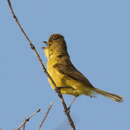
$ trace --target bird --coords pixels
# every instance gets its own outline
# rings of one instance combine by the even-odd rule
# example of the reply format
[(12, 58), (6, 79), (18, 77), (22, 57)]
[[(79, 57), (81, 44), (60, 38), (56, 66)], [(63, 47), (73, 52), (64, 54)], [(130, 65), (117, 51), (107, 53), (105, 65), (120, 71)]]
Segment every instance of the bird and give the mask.
[(79, 95), (84, 95), (92, 97), (96, 94), (99, 94), (109, 98), (117, 102), (121, 102), (123, 101), (123, 97), (119, 96), (119, 95), (108, 92), (95, 87), (96, 86), (93, 86), (87, 78), (86, 76), (85, 76), (73, 65), (71, 60), (67, 49), (67, 45), (63, 35), (56, 33), (52, 34), (51, 34), (48, 40), (49, 41), (44, 41), (45, 44), (47, 44), (43, 47), (44, 53), (47, 59), (47, 71), (48, 73), (51, 77), (54, 82), (55, 82), (56, 86), (54, 84), (48, 77), (48, 81), (53, 89), (55, 89), (55, 87), (59, 89), (61, 94), (65, 94), (72, 95), (76, 97), (81, 96)]

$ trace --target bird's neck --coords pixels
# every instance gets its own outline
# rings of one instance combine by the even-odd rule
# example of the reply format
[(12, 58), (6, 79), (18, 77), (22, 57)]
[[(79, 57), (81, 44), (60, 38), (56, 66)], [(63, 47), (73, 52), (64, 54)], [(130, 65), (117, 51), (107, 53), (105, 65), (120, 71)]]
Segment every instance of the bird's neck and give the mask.
[(61, 58), (69, 56), (67, 50), (66, 46), (64, 45), (66, 44), (58, 45), (56, 47), (56, 43), (55, 46), (54, 45), (51, 49), (50, 47), (49, 55), (49, 59), (53, 58), (54, 59), (61, 59)]

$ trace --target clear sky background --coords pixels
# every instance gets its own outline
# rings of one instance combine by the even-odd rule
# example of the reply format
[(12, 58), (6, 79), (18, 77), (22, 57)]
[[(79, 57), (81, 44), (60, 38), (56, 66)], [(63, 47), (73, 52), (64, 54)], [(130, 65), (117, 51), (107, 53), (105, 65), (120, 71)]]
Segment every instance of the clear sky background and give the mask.
[[(130, 1), (128, 0), (37, 0), (12, 0), (15, 11), (19, 19), (35, 45), (38, 49), (42, 57), (44, 62), (46, 62), (46, 58), (45, 58), (41, 48), (43, 46), (40, 42), (47, 40), (50, 34), (55, 33), (59, 33), (63, 34), (68, 44), (68, 50), (74, 64), (82, 73), (86, 75), (93, 85), (97, 87), (124, 96), (124, 103), (118, 103), (111, 101), (111, 100), (99, 95), (95, 98), (92, 99), (86, 96), (80, 96), (72, 107), (71, 112), (76, 124), (77, 130), (130, 130)], [(48, 106), (53, 100), (55, 104), (47, 119), (43, 129), (48, 130), (71, 130), (64, 115), (62, 106), (55, 92), (50, 88), (45, 75), (42, 71), (38, 62), (34, 54), (27, 44), (27, 42), (12, 18), (6, 0), (1, 0), (0, 9), (0, 85), (0, 127), (4, 130), (14, 130), (22, 121), (26, 116), (30, 114), (38, 108), (42, 108), (45, 113)], [(42, 118), (42, 114), (38, 113), (28, 124), (26, 130), (36, 130), (40, 121)], [(72, 101), (72, 96), (65, 96), (65, 99), (68, 104)]]

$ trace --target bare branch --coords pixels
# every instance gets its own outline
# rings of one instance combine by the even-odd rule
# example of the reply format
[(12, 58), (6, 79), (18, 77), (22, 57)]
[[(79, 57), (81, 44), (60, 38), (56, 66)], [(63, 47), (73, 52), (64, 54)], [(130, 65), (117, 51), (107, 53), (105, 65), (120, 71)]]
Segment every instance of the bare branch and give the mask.
[(24, 130), (26, 125), (30, 120), (31, 118), (32, 120), (32, 116), (33, 117), (42, 110), (40, 109), (39, 109), (34, 112), (29, 116), (20, 124), (18, 128), (16, 128), (16, 130), (20, 130), (22, 127), (23, 129)]
[(70, 111), (69, 111), (67, 106), (62, 95), (58, 89), (56, 88), (56, 84), (55, 83), (47, 71), (45, 67), (39, 54), (35, 47), (31, 41), (27, 34), (24, 30), (15, 14), (13, 8), (12, 9), (12, 5), (10, 1), (11, 0), (7, 0), (9, 7), (9, 8), (14, 19), (16, 23), (19, 27), (21, 31), (30, 45), (31, 49), (34, 51), (37, 58), (42, 67), (42, 69), (47, 76), (51, 81), (55, 87), (55, 91), (56, 91), (60, 99), (64, 109), (64, 111), (68, 119), (68, 121), (73, 130), (75, 130), (76, 129), (73, 121), (71, 116), (70, 115)]
[(46, 113), (45, 114), (41, 122), (40, 123), (38, 130), (40, 130), (43, 126), (44, 123), (47, 118), (48, 115), (54, 104), (54, 102), (52, 102), (49, 106)]

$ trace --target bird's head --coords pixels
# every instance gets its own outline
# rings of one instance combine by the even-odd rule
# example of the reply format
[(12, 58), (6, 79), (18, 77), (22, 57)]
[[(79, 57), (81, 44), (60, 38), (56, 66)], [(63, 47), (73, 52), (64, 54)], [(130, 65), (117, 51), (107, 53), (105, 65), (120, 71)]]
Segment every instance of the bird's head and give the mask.
[(44, 41), (44, 42), (46, 45), (47, 46), (43, 47), (46, 57), (48, 58), (50, 54), (55, 53), (59, 53), (64, 50), (66, 50), (66, 44), (64, 38), (61, 34), (53, 34), (49, 37), (48, 41)]

